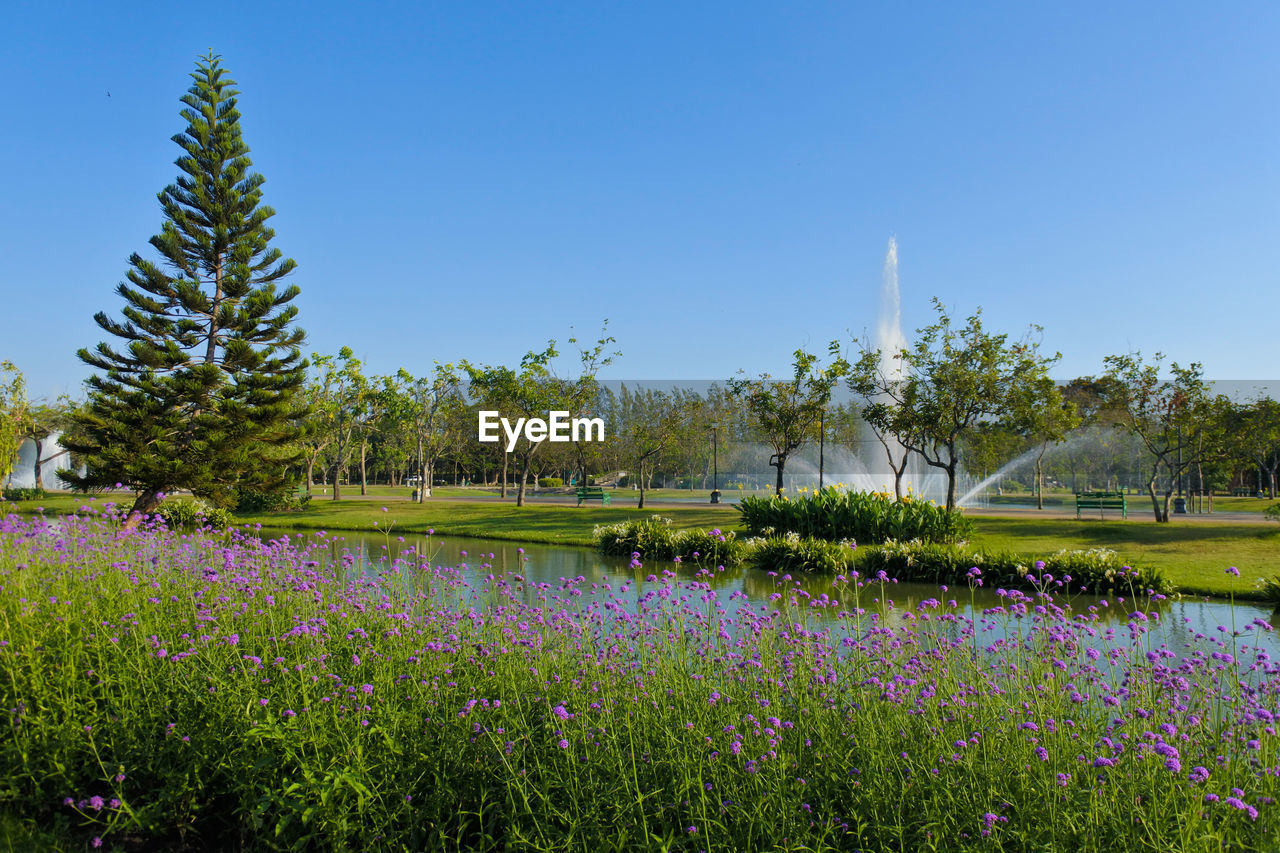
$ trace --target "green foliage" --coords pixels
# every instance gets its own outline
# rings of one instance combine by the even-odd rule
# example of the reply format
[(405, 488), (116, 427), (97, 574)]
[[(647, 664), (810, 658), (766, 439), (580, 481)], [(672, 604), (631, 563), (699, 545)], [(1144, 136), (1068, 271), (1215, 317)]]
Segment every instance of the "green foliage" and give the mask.
[(0, 360), (0, 481), (7, 480), (16, 462), (23, 436), (23, 428), (26, 420), (28, 407), (24, 377), (17, 367), (9, 361)]
[(1037, 415), (1061, 406), (1061, 398), (1046, 372), (1059, 356), (1041, 357), (1035, 335), (1040, 330), (1033, 326), (1022, 340), (1010, 343), (1008, 335), (985, 332), (980, 308), (960, 327), (955, 327), (940, 300), (933, 298), (938, 321), (917, 331), (917, 338), (910, 348), (885, 354), (869, 342), (860, 342), (861, 355), (851, 370), (848, 385), (852, 391), (869, 401), (862, 414), (879, 437), (892, 437), (905, 448), (924, 457), (933, 466), (945, 470), (948, 479), (947, 508), (956, 508), (956, 474), (961, 460), (957, 448), (960, 440), (982, 423), (1006, 424), (1037, 435), (1050, 436), (1064, 424), (1056, 418), (1043, 419)]
[(852, 543), (842, 543), (788, 534), (784, 536), (774, 536), (749, 542), (749, 559), (753, 567), (766, 571), (835, 574), (842, 574), (851, 571), (857, 562), (857, 553)]
[(231, 516), (225, 509), (211, 506), (199, 500), (169, 499), (159, 504), (155, 511), (171, 529), (196, 529), (206, 527), (214, 529), (226, 529), (232, 522)]
[(188, 127), (173, 139), (183, 151), (176, 163), (181, 176), (159, 194), (165, 222), (149, 243), (162, 260), (158, 263), (133, 253), (126, 281), (115, 290), (125, 303), (120, 320), (100, 311), (94, 318), (102, 330), (125, 344), (118, 349), (105, 342), (77, 354), (99, 373), (89, 378), (90, 397), (63, 446), (86, 456), (87, 474), (64, 470), (59, 475), (81, 489), (110, 488), (119, 482), (139, 491), (134, 510), (150, 512), (162, 493), (184, 488), (221, 505), (230, 505), (237, 487), (274, 488), (298, 457), (299, 413), (295, 395), (303, 383), (305, 367), (299, 348), (306, 335), (292, 325), (298, 310), (290, 304), (300, 292), (296, 286), (276, 287), (296, 266), (269, 245), (274, 233), (266, 224), (275, 212), (261, 204), (263, 177), (253, 172), (241, 131), (235, 88), (212, 54), (199, 61), (181, 113)]
[(238, 514), (299, 511), (308, 507), (311, 500), (311, 495), (299, 497), (296, 489), (291, 488), (269, 491), (250, 489), (242, 489), (237, 491), (237, 499), (234, 511)]
[(744, 527), (753, 535), (768, 535), (794, 533), (800, 536), (834, 541), (852, 540), (863, 544), (916, 539), (932, 542), (953, 542), (967, 537), (972, 532), (972, 522), (959, 511), (947, 510), (932, 503), (907, 496), (900, 501), (885, 493), (845, 491), (830, 487), (810, 495), (794, 498), (784, 496), (768, 498), (749, 496), (743, 498), (738, 505)]
[(749, 549), (745, 542), (738, 539), (732, 531), (725, 532), (717, 528), (683, 530), (676, 534), (674, 541), (674, 553), (683, 562), (714, 566), (732, 566), (742, 563)]
[(1276, 503), (1269, 506), (1265, 509), (1263, 514), (1267, 519), (1275, 521), (1280, 521), (1280, 503)]
[(603, 554), (628, 557), (638, 553), (642, 559), (675, 560), (700, 564), (729, 566), (740, 564), (744, 559), (748, 549), (732, 532), (723, 532), (718, 529), (677, 531), (672, 529), (670, 519), (655, 515), (648, 518), (594, 527), (593, 538), (598, 550)]
[(817, 435), (817, 428), (830, 402), (834, 385), (848, 369), (848, 364), (839, 354), (838, 344), (833, 342), (829, 349), (833, 362), (829, 368), (818, 369), (816, 356), (801, 349), (794, 352), (793, 377), (786, 381), (773, 380), (766, 374), (754, 380), (741, 376), (727, 381), (731, 394), (743, 403), (751, 423), (757, 428), (774, 450), (769, 462), (776, 470), (776, 494), (782, 493), (785, 466), (789, 456)]
[(538, 479), (537, 483), (540, 488), (561, 488), (564, 484), (563, 479), (559, 477), (543, 477)]
[(29, 487), (11, 487), (3, 489), (2, 495), (4, 501), (18, 502), (34, 500), (42, 500), (46, 498), (47, 494), (45, 490), (41, 488)]
[(1070, 589), (1100, 593), (1116, 590), (1122, 591), (1168, 593), (1172, 589), (1162, 572), (1153, 568), (1128, 566), (1115, 552), (1108, 549), (1064, 550), (1038, 561), (1010, 552), (983, 552), (966, 545), (916, 542), (892, 542), (859, 550), (859, 570), (869, 577), (882, 570), (896, 580), (961, 586), (968, 582), (970, 569), (979, 568), (984, 586), (1013, 588), (1044, 585), (1055, 589), (1058, 582)]
[(1273, 576), (1259, 579), (1258, 586), (1266, 600), (1280, 608), (1280, 575)]

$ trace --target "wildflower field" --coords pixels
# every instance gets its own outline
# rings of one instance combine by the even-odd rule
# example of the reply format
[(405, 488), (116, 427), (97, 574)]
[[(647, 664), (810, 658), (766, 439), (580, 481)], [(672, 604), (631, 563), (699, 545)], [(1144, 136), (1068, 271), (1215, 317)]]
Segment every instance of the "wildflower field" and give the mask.
[(780, 575), (772, 606), (718, 597), (708, 581), (718, 566), (689, 581), (651, 564), (645, 581), (530, 583), (519, 573), (478, 574), (407, 552), (384, 565), (330, 557), (324, 535), (263, 541), (250, 532), (176, 534), (159, 527), (124, 531), (113, 517), (84, 514), (56, 520), (9, 515), (0, 526), (0, 697), (9, 725), (0, 747), (4, 823), (73, 849), (182, 850), (1276, 850), (1280, 833), (1279, 668), (1259, 646), (1266, 623), (1234, 624), (1174, 647), (1153, 643), (1140, 589), (1125, 597), (1135, 612), (1119, 629), (1054, 599), (1057, 579), (1041, 574), (1036, 592), (1006, 591), (999, 605), (970, 620), (945, 591), (909, 612), (883, 610), (885, 578), (836, 577), (824, 596), (801, 595), (795, 581)]

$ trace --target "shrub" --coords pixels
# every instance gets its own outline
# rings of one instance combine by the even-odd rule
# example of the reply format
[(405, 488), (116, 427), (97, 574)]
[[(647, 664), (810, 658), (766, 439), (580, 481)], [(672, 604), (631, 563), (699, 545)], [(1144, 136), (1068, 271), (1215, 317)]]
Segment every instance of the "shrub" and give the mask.
[(855, 564), (856, 554), (852, 543), (840, 543), (788, 534), (783, 536), (774, 536), (759, 540), (752, 540), (750, 544), (750, 560), (753, 566), (762, 570), (778, 572), (798, 572), (839, 574), (851, 570)]
[(268, 492), (249, 489), (240, 490), (237, 495), (237, 501), (234, 512), (241, 514), (251, 514), (276, 512), (299, 511), (307, 507), (311, 499), (310, 494), (299, 498), (295, 489), (290, 488), (278, 491)]
[(31, 487), (12, 487), (4, 489), (0, 496), (6, 501), (19, 502), (31, 500), (41, 500), (47, 498), (47, 493), (43, 489)]
[(200, 501), (184, 500), (167, 500), (161, 503), (156, 512), (165, 522), (167, 526), (173, 529), (181, 528), (188, 529), (207, 527), (215, 529), (224, 529), (231, 524), (230, 514), (224, 509), (210, 506)]
[(690, 562), (700, 565), (728, 566), (742, 564), (748, 550), (746, 544), (732, 532), (723, 532), (718, 529), (703, 530), (698, 529), (680, 531), (675, 537), (674, 542), (676, 555), (684, 562)]
[(675, 532), (670, 529), (671, 519), (655, 515), (649, 518), (594, 527), (593, 538), (600, 553), (619, 556), (630, 556), (634, 553), (639, 553), (644, 557), (668, 559), (675, 555), (674, 540)]
[(744, 497), (738, 505), (743, 524), (752, 535), (768, 536), (794, 533), (801, 537), (838, 541), (851, 540), (863, 543), (916, 540), (931, 542), (955, 542), (969, 536), (973, 524), (958, 511), (949, 511), (932, 503), (907, 496), (900, 501), (885, 493), (843, 491), (830, 487), (805, 497)]
[(538, 479), (537, 483), (540, 488), (561, 488), (564, 484), (563, 479), (558, 477), (544, 477)]
[(892, 542), (861, 549), (858, 569), (867, 576), (883, 571), (901, 581), (962, 585), (967, 584), (970, 568), (978, 567), (985, 587), (1059, 586), (1099, 593), (1114, 590), (1168, 592), (1172, 589), (1163, 574), (1157, 569), (1128, 566), (1110, 549), (1064, 550), (1040, 560), (1028, 560), (1025, 556), (1009, 552), (984, 553), (963, 545), (914, 542)]
[(1267, 507), (1264, 511), (1264, 517), (1270, 520), (1276, 521), (1280, 521), (1280, 501)]
[(647, 559), (679, 560), (698, 564), (735, 565), (743, 561), (747, 548), (732, 532), (725, 533), (717, 529), (675, 531), (670, 527), (671, 519), (655, 515), (649, 518), (594, 527), (593, 538), (599, 551), (605, 554), (620, 556), (630, 556), (636, 553)]

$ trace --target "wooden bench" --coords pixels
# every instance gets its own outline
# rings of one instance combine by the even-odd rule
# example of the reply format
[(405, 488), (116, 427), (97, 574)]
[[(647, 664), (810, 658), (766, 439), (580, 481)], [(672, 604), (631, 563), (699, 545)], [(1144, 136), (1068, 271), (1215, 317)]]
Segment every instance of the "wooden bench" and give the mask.
[(577, 505), (581, 506), (584, 501), (589, 500), (600, 500), (603, 505), (611, 505), (611, 493), (606, 491), (601, 487), (583, 486), (576, 489)]
[(1075, 494), (1077, 518), (1080, 518), (1083, 509), (1098, 509), (1100, 513), (1100, 518), (1105, 518), (1105, 509), (1120, 509), (1123, 518), (1127, 519), (1126, 495), (1122, 492), (1093, 491)]

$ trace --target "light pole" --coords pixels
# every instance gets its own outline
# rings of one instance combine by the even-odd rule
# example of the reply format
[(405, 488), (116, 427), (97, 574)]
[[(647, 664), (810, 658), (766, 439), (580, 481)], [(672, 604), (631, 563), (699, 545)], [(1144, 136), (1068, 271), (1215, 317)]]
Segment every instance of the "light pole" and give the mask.
[(710, 503), (715, 504), (720, 503), (721, 495), (718, 489), (718, 432), (719, 424), (714, 422), (711, 426), (713, 433), (713, 489), (710, 495)]

